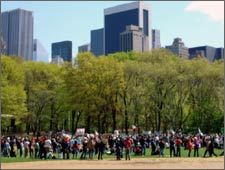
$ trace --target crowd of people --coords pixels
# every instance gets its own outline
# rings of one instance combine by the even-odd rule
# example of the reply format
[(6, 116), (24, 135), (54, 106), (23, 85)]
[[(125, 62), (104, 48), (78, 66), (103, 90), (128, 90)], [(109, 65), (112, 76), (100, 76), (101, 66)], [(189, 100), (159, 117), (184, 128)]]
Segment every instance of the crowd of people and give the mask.
[[(162, 134), (140, 135), (136, 134), (127, 136), (128, 135), (99, 135), (99, 133), (74, 136), (61, 133), (62, 134), (49, 135), (29, 138), (28, 136), (24, 137), (11, 136), (9, 137), (2, 137), (1, 142), (1, 146), (2, 156), (7, 157), (18, 157), (42, 159), (72, 159), (93, 159), (96, 154), (98, 160), (103, 159), (103, 154), (114, 155), (117, 160), (121, 160), (124, 156), (126, 160), (130, 160), (132, 151), (136, 155), (141, 155), (145, 156), (147, 147), (151, 149), (151, 155), (159, 155), (160, 158), (165, 156), (164, 148), (169, 148), (169, 157), (181, 157), (183, 151), (181, 148), (185, 148), (189, 158), (193, 154), (194, 157), (203, 156), (201, 157), (212, 156), (220, 156), (214, 153), (214, 148), (223, 148), (224, 141), (224, 137), (222, 134), (208, 135), (188, 135), (171, 132), (167, 134)], [(204, 155), (199, 155), (199, 149), (203, 147), (205, 148)], [(223, 155), (222, 151), (221, 155)]]

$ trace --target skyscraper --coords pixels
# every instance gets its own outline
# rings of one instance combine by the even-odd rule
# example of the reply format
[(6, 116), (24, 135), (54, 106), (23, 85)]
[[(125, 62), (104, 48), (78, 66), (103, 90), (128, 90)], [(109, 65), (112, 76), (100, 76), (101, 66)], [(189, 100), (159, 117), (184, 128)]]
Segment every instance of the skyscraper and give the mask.
[(131, 25), (135, 25), (141, 27), (143, 30), (144, 35), (148, 36), (149, 40), (149, 45), (148, 49), (149, 51), (152, 47), (151, 42), (152, 42), (151, 29), (152, 31), (151, 24), (151, 5), (143, 3), (144, 2), (139, 1), (117, 6), (105, 9), (104, 12), (104, 54), (106, 55), (110, 53), (119, 52), (120, 50), (120, 33), (122, 33), (126, 28), (126, 26)]
[(78, 52), (90, 52), (91, 50), (90, 44), (88, 43), (89, 44), (85, 44), (78, 47)]
[(61, 57), (64, 61), (71, 62), (72, 60), (72, 41), (64, 41), (60, 42), (52, 43), (52, 59), (57, 56)]
[(2, 24), (3, 38), (7, 47), (6, 54), (9, 55), (15, 55), (23, 57), (24, 60), (32, 60), (33, 56), (33, 12), (21, 9), (14, 9), (16, 10), (7, 11), (2, 13), (2, 21), (1, 26)]
[(161, 48), (160, 37), (160, 30), (154, 29), (152, 29), (152, 48)]
[(49, 59), (48, 54), (46, 50), (38, 39), (34, 39), (33, 42), (33, 60), (36, 61), (42, 61), (48, 63), (49, 61)]
[(91, 30), (91, 51), (95, 56), (99, 56), (104, 54), (104, 49), (102, 48), (104, 48), (103, 44), (104, 38), (104, 30), (102, 27), (101, 29)]
[(183, 43), (181, 38), (175, 38), (172, 45), (170, 46), (166, 46), (166, 49), (170, 50), (170, 51), (179, 56), (183, 58), (189, 59), (187, 58), (189, 58), (189, 54), (187, 46), (186, 48), (184, 43)]
[(120, 51), (128, 52), (129, 51), (137, 51), (141, 52), (149, 50), (148, 49), (149, 42), (148, 40), (148, 36), (144, 35), (143, 30), (143, 29), (137, 26), (131, 25), (130, 26), (126, 26), (126, 30), (124, 32), (120, 33)]

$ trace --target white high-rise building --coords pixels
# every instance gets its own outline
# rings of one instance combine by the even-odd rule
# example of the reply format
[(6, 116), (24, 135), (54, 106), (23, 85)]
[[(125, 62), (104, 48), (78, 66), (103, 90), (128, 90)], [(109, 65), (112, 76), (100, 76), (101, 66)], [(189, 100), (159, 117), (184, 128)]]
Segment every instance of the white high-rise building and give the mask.
[(49, 63), (50, 62), (49, 55), (44, 47), (38, 39), (34, 39), (33, 42), (33, 61), (42, 61), (46, 63)]
[(160, 37), (160, 30), (154, 29), (152, 31), (152, 48), (161, 48)]

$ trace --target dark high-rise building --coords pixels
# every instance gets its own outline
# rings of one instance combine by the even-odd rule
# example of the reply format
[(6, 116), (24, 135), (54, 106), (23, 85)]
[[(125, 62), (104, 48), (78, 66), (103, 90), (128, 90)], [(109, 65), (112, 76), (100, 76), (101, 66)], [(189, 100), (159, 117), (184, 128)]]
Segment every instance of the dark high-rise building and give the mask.
[(154, 29), (152, 31), (152, 48), (161, 48), (160, 37), (160, 30)]
[(216, 55), (214, 59), (214, 60), (223, 59), (224, 59), (224, 48), (217, 48)]
[(90, 44), (88, 43), (89, 44), (85, 44), (78, 47), (78, 52), (90, 52), (91, 50)]
[(120, 33), (120, 51), (128, 52), (129, 51), (137, 51), (141, 52), (149, 50), (148, 49), (149, 42), (148, 40), (148, 36), (144, 35), (143, 30), (143, 29), (137, 26), (131, 25), (130, 26), (126, 26), (126, 30), (124, 32)]
[(7, 11), (2, 13), (2, 24), (1, 22), (3, 36), (3, 40), (5, 41), (7, 48), (5, 53), (8, 55), (15, 55), (23, 57), (24, 60), (32, 60), (33, 58), (33, 12), (21, 9), (14, 9), (16, 10)]
[(186, 48), (184, 43), (183, 43), (181, 38), (175, 38), (172, 45), (170, 46), (166, 46), (166, 49), (170, 50), (170, 51), (179, 56), (183, 58), (189, 59), (187, 58), (189, 58), (189, 54), (187, 46)]
[(72, 60), (72, 41), (64, 41), (60, 42), (52, 43), (52, 58), (53, 58), (57, 56), (61, 57), (64, 61), (71, 62)]
[(138, 2), (134, 2), (117, 6), (105, 9), (104, 12), (104, 54), (106, 55), (110, 53), (120, 52), (120, 33), (122, 33), (126, 28), (126, 26), (131, 25), (135, 25), (141, 27), (145, 36), (148, 36), (149, 41), (149, 45), (148, 50), (150, 50), (152, 46), (151, 44), (152, 40), (152, 35), (151, 37), (152, 32), (151, 23), (151, 5), (143, 3), (142, 1), (136, 1)]
[(204, 57), (208, 59), (208, 60), (212, 62), (212, 61), (224, 58), (224, 48), (217, 48), (209, 46), (199, 46), (201, 47), (197, 47), (189, 48), (189, 54), (190, 54), (189, 58), (191, 59), (197, 57)]
[(102, 28), (100, 29), (92, 30), (91, 33), (91, 51), (95, 56), (99, 56), (104, 54), (104, 47), (103, 43), (104, 39), (104, 29)]

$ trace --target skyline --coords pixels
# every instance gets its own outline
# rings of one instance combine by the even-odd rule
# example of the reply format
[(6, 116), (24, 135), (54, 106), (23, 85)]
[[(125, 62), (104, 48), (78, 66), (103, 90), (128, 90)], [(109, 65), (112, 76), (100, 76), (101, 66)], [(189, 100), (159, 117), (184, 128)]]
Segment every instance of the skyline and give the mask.
[[(34, 21), (34, 39), (37, 38), (43, 45), (49, 54), (49, 59), (51, 56), (51, 43), (68, 40), (73, 42), (73, 58), (76, 57), (78, 50), (78, 46), (88, 43), (90, 43), (90, 31), (96, 29), (102, 28), (104, 25), (104, 9), (135, 1), (109, 1), (105, 2), (101, 1), (85, 1), (61, 2), (57, 1), (39, 2), (30, 1), (10, 2), (2, 1), (2, 11), (12, 10), (17, 8), (21, 8), (26, 10), (33, 11)], [(224, 47), (224, 24), (223, 20), (224, 12), (224, 2), (208, 1), (204, 2), (198, 1), (182, 1), (184, 2), (164, 1), (148, 1), (147, 3), (152, 5), (152, 29), (159, 29), (160, 31), (161, 43), (162, 47), (172, 44), (174, 38), (178, 37), (182, 38), (182, 40), (188, 48), (207, 45), (217, 47)], [(206, 5), (202, 5), (203, 2)], [(209, 3), (214, 3), (214, 5)]]

